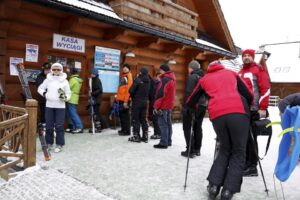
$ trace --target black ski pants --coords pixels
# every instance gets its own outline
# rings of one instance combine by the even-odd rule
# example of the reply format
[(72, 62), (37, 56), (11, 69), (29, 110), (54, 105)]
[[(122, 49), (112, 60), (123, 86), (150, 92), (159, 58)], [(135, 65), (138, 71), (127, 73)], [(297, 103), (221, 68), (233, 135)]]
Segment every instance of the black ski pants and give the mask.
[(94, 119), (95, 127), (98, 129), (108, 128), (108, 124), (106, 120), (102, 115), (100, 111), (100, 108), (101, 104), (95, 104), (93, 105), (94, 113)]
[(147, 108), (147, 102), (139, 102), (133, 101), (132, 107), (132, 111), (131, 113), (132, 117), (133, 129), (133, 135), (141, 136), (140, 135), (140, 127), (142, 127), (142, 130), (143, 136), (146, 136), (148, 131), (148, 126), (146, 118)]
[[(258, 163), (258, 154), (257, 156), (258, 148), (257, 137), (256, 133), (250, 132), (253, 130), (249, 130), (248, 137), (247, 145), (246, 150), (246, 167), (256, 167)], [(253, 135), (253, 139), (252, 138), (251, 134)], [(254, 142), (253, 140), (254, 139)]]
[[(186, 145), (187, 150), (188, 150), (190, 137), (191, 133), (191, 128), (193, 132), (193, 134), (191, 144), (191, 152), (200, 152), (200, 151), (202, 144), (203, 133), (202, 129), (202, 125), (203, 119), (205, 115), (206, 111), (206, 106), (200, 106), (194, 111), (196, 112), (191, 112), (191, 110), (187, 112), (182, 112), (183, 118), (183, 128)], [(195, 116), (193, 120), (193, 115)]]
[(207, 179), (210, 183), (219, 186), (223, 186), (223, 188), (227, 189), (234, 193), (239, 192), (241, 187), (246, 153), (246, 143), (247, 143), (250, 120), (246, 114), (227, 114), (212, 120), (212, 123), (215, 131), (220, 142), (220, 150), (218, 155), (212, 166)]
[(121, 131), (127, 134), (128, 134), (132, 133), (130, 131), (131, 124), (130, 126), (130, 121), (129, 108), (124, 108), (124, 102), (119, 102), (119, 115), (121, 127)]

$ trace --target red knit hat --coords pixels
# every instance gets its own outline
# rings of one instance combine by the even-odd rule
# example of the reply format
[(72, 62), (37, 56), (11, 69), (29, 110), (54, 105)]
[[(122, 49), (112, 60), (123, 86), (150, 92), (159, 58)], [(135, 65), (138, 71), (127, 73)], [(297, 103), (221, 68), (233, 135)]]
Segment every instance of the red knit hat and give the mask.
[(247, 49), (242, 52), (242, 56), (243, 58), (245, 54), (249, 54), (254, 60), (255, 56), (255, 50), (251, 49)]

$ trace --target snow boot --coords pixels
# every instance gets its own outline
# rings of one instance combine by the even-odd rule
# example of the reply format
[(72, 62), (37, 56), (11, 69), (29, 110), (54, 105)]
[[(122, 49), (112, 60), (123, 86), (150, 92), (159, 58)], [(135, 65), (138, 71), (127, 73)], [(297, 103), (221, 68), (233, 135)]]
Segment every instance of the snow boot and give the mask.
[(220, 188), (219, 186), (211, 184), (210, 183), (207, 187), (207, 190), (209, 194), (208, 200), (215, 200), (218, 194), (219, 194)]
[(168, 147), (168, 145), (163, 145), (159, 143), (155, 145), (153, 145), (154, 148), (163, 149), (167, 149)]
[(254, 165), (248, 167), (244, 170), (243, 175), (245, 177), (251, 177), (258, 176), (258, 174), (257, 167)]
[(233, 197), (234, 193), (228, 190), (223, 188), (221, 194), (221, 200), (231, 200)]
[(83, 129), (77, 128), (70, 133), (74, 134), (78, 134), (83, 133)]
[(54, 150), (55, 153), (58, 153), (62, 151), (62, 146), (60, 145), (56, 145), (56, 148)]
[(148, 143), (148, 132), (143, 132), (143, 135), (141, 141), (145, 143)]
[(151, 136), (150, 139), (161, 139), (161, 136), (159, 135), (155, 135), (155, 134)]
[(142, 141), (139, 135), (135, 135), (133, 136), (127, 139), (129, 140), (127, 141), (134, 142), (140, 143)]
[[(186, 157), (188, 157), (188, 150), (184, 151), (182, 151), (181, 154), (181, 156)], [(190, 158), (194, 158), (195, 156), (196, 155), (192, 152), (190, 152), (189, 157)]]

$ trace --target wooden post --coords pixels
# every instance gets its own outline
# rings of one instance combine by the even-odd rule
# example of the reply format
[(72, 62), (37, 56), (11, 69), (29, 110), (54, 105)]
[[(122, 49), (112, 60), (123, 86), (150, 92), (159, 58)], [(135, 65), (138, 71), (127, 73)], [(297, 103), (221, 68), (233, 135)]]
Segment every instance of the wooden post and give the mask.
[(36, 163), (36, 143), (37, 123), (37, 108), (38, 104), (36, 100), (32, 99), (28, 99), (26, 102), (25, 106), (28, 113), (28, 124), (27, 129), (28, 127), (27, 136), (27, 152), (23, 152), (28, 154), (24, 157), (26, 158), (27, 156), (27, 160), (28, 161), (24, 162), (24, 168), (30, 167), (35, 165)]

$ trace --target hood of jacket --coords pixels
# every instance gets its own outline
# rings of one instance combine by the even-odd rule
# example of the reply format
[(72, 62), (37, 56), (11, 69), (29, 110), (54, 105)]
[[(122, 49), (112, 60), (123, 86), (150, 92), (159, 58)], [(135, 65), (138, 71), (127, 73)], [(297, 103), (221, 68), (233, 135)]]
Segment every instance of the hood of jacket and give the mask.
[(72, 75), (70, 78), (70, 79), (75, 78), (76, 78), (76, 80), (80, 83), (84, 82), (83, 81), (79, 76), (77, 73), (76, 75)]
[(175, 75), (173, 72), (169, 71), (167, 72), (166, 72), (161, 75), (160, 74), (160, 78), (162, 78), (166, 77), (171, 79), (175, 81), (176, 80)]
[(202, 77), (204, 76), (204, 73), (202, 69), (197, 69), (193, 70), (191, 74), (196, 74)]
[(207, 73), (212, 73), (216, 71), (218, 71), (224, 69), (225, 69), (224, 66), (218, 63), (214, 63), (216, 64), (212, 64), (211, 67), (210, 65), (207, 71)]
[(148, 76), (149, 75), (139, 75), (139, 78), (145, 83), (149, 83), (150, 81), (150, 80)]
[(61, 83), (62, 82), (65, 80), (66, 80), (67, 76), (66, 73), (60, 73), (60, 75), (58, 76), (54, 76), (52, 72), (51, 72), (47, 74), (47, 79), (52, 80), (58, 79)]

